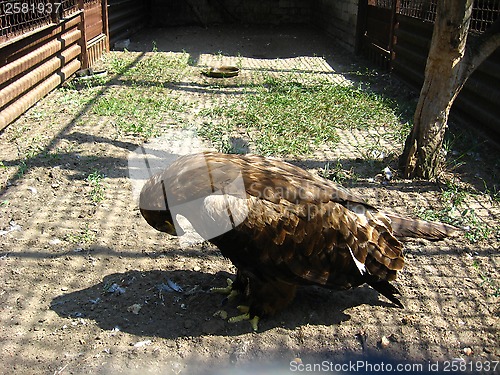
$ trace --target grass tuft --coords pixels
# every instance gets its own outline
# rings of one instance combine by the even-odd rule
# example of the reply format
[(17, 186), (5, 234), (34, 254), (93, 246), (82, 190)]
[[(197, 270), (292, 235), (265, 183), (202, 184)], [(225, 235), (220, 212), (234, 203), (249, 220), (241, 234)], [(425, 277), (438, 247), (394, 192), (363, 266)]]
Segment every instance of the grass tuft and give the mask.
[[(440, 199), (444, 207), (440, 210), (420, 208), (416, 213), (422, 219), (433, 221), (438, 221), (466, 229), (465, 237), (471, 243), (476, 243), (480, 241), (489, 239), (495, 232), (495, 228), (482, 221), (473, 208), (467, 207), (463, 207), (467, 204), (467, 199), (471, 193), (468, 192), (449, 180), (446, 184), (446, 188), (442, 190)], [(500, 229), (497, 226), (496, 230)]]
[(104, 194), (105, 188), (102, 181), (105, 176), (96, 170), (87, 176), (86, 180), (91, 188), (89, 195), (93, 203), (97, 204), (104, 200)]
[(339, 141), (338, 129), (367, 129), (375, 127), (390, 127), (400, 132), (401, 123), (393, 108), (395, 104), (383, 98), (355, 87), (319, 81), (308, 84), (270, 77), (265, 80), (263, 84), (251, 88), (256, 92), (244, 96), (241, 102), (222, 106), (204, 113), (222, 124), (214, 135), (220, 138), (221, 132), (234, 130), (245, 131), (253, 142), (256, 152), (266, 155), (298, 155), (311, 154), (320, 144), (332, 147)]

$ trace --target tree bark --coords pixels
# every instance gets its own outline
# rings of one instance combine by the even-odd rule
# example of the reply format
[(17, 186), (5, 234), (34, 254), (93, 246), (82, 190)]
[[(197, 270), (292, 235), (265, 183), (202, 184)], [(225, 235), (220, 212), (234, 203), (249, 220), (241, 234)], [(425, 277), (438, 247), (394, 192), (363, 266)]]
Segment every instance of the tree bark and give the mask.
[(437, 13), (425, 73), (425, 77), (414, 117), (414, 124), (411, 132), (406, 141), (404, 151), (400, 159), (400, 168), (405, 178), (421, 177), (428, 179), (435, 178), (440, 171), (443, 158), (442, 147), (449, 114), (452, 105), (468, 78), (473, 72), (494, 50), (500, 46), (500, 18), (491, 25), (486, 32), (479, 36), (469, 36), (468, 42), (468, 32), (472, 10), (473, 0), (438, 0)]
[(464, 62), (465, 50), (473, 0), (439, 0), (437, 12), (425, 73), (425, 77), (415, 115), (413, 128), (406, 142), (400, 165), (405, 178), (420, 177), (430, 179), (436, 177), (439, 172), (443, 156), (441, 151), (448, 118), (452, 103), (465, 82), (467, 70)]

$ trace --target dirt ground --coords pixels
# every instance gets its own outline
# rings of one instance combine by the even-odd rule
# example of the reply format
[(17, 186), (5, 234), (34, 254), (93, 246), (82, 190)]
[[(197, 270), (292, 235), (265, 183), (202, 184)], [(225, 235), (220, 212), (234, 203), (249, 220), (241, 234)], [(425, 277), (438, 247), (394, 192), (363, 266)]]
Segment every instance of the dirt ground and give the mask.
[[(118, 133), (108, 120), (90, 121), (90, 107), (63, 101), (64, 93), (57, 89), (0, 134), (1, 167), (0, 235), (0, 373), (9, 374), (160, 374), (287, 373), (300, 370), (312, 372), (312, 364), (322, 364), (320, 371), (362, 372), (396, 368), (400, 364), (418, 364), (414, 372), (423, 373), (456, 369), (490, 374), (500, 358), (498, 281), (500, 232), (472, 244), (464, 236), (439, 242), (420, 240), (407, 242), (406, 253), (407, 265), (395, 283), (402, 292), (405, 309), (398, 309), (367, 286), (340, 293), (310, 287), (300, 289), (294, 303), (280, 315), (262, 320), (256, 334), (246, 322), (231, 324), (211, 315), (220, 308), (221, 297), (208, 292), (211, 286), (225, 286), (226, 278), (234, 276), (234, 267), (214, 248), (205, 244), (181, 247), (176, 239), (152, 230), (139, 215), (128, 170), (129, 157), (142, 143), (141, 137)], [(243, 59), (241, 80), (274, 66), (310, 62), (310, 74), (323, 74), (325, 69), (335, 79), (343, 79), (364, 64), (335, 46), (335, 41), (319, 36), (314, 30), (298, 28), (179, 28), (144, 32), (131, 39), (130, 51), (151, 51), (153, 39), (159, 51), (189, 52), (195, 66), (209, 65), (215, 59)], [(364, 162), (358, 146), (378, 134), (345, 133), (337, 149), (319, 152), (312, 157), (293, 161), (307, 168), (320, 169), (327, 161), (341, 159), (345, 170), (356, 171), (357, 179), (345, 183), (372, 204), (412, 216), (419, 207), (441, 209), (439, 184), (395, 179), (384, 185), (375, 178), (381, 164)], [(498, 174), (498, 159), (475, 153), (471, 162), (451, 174), (473, 186), (482, 186), (481, 180)], [(193, 105), (184, 115), (191, 119), (199, 106), (231, 96), (231, 92), (220, 93), (199, 85), (199, 74), (183, 77), (184, 95)], [(500, 206), (486, 194), (469, 194), (466, 204), (474, 208), (479, 220), (490, 228), (498, 228)], [(97, 192), (87, 176), (96, 170), (102, 171), (103, 199), (97, 203), (88, 197)], [(183, 288), (179, 292), (166, 287), (170, 281)], [(289, 364), (295, 358), (300, 358), (304, 367)], [(225, 307), (231, 316), (238, 313), (232, 305)], [(338, 366), (355, 363), (356, 369)], [(387, 144), (397, 151), (402, 146)]]

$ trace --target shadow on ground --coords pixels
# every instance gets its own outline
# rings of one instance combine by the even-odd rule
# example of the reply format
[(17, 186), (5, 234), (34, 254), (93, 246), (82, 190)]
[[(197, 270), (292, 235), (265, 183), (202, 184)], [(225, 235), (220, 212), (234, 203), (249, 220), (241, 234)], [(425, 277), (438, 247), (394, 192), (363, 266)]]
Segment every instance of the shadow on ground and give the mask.
[[(211, 315), (222, 307), (231, 316), (237, 315), (236, 303), (232, 301), (223, 305), (223, 296), (210, 291), (211, 286), (225, 286), (226, 279), (233, 276), (223, 271), (213, 274), (184, 270), (166, 271), (155, 270), (146, 272), (131, 271), (106, 275), (100, 283), (87, 288), (58, 296), (51, 301), (50, 308), (63, 318), (82, 318), (94, 320), (103, 330), (119, 330), (133, 334), (172, 339), (187, 336), (195, 337), (208, 334), (213, 335), (239, 335), (250, 332), (250, 325), (245, 322), (231, 324)], [(299, 289), (296, 299), (289, 308), (276, 316), (262, 319), (258, 330), (263, 331), (279, 326), (291, 329), (307, 324), (336, 325), (351, 318), (344, 310), (364, 304), (392, 307), (389, 303), (379, 300), (377, 292), (368, 287), (362, 287), (349, 291), (334, 292), (313, 287)], [(166, 287), (169, 279), (182, 288), (181, 292), (170, 290)]]

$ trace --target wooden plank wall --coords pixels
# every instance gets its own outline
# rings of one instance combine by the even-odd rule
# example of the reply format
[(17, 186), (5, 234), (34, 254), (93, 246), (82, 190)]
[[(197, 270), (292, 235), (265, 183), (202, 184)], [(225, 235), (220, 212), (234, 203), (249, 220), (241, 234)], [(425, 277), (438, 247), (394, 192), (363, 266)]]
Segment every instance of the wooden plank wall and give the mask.
[(146, 25), (150, 10), (150, 2), (145, 0), (141, 1), (129, 0), (108, 0), (109, 28), (110, 42), (111, 48), (119, 40), (128, 38)]
[(40, 32), (33, 34), (28, 38), (22, 38), (13, 43), (8, 44), (0, 48), (0, 131), (44, 96), (63, 82), (81, 67), (80, 57), (82, 50), (80, 45), (81, 31), (79, 27), (81, 22), (82, 12), (79, 11), (58, 24), (43, 28)]
[(106, 0), (79, 0), (71, 2), (75, 5), (63, 13), (61, 18), (56, 18), (49, 24), (43, 25), (23, 35), (15, 35), (10, 38), (4, 38), (0, 44), (0, 131), (52, 90), (61, 84), (79, 69), (90, 67), (99, 59), (104, 51), (109, 49), (107, 33), (107, 5)]
[[(457, 98), (452, 108), (452, 114), (456, 114), (468, 120), (475, 127), (496, 138), (500, 138), (500, 51), (498, 48), (487, 60), (483, 62), (471, 76)], [(396, 30), (397, 43), (394, 48), (395, 56), (393, 63), (393, 72), (409, 83), (418, 88), (423, 84), (426, 61), (430, 45), (433, 28), (433, 23), (402, 15), (398, 15), (399, 26)]]

